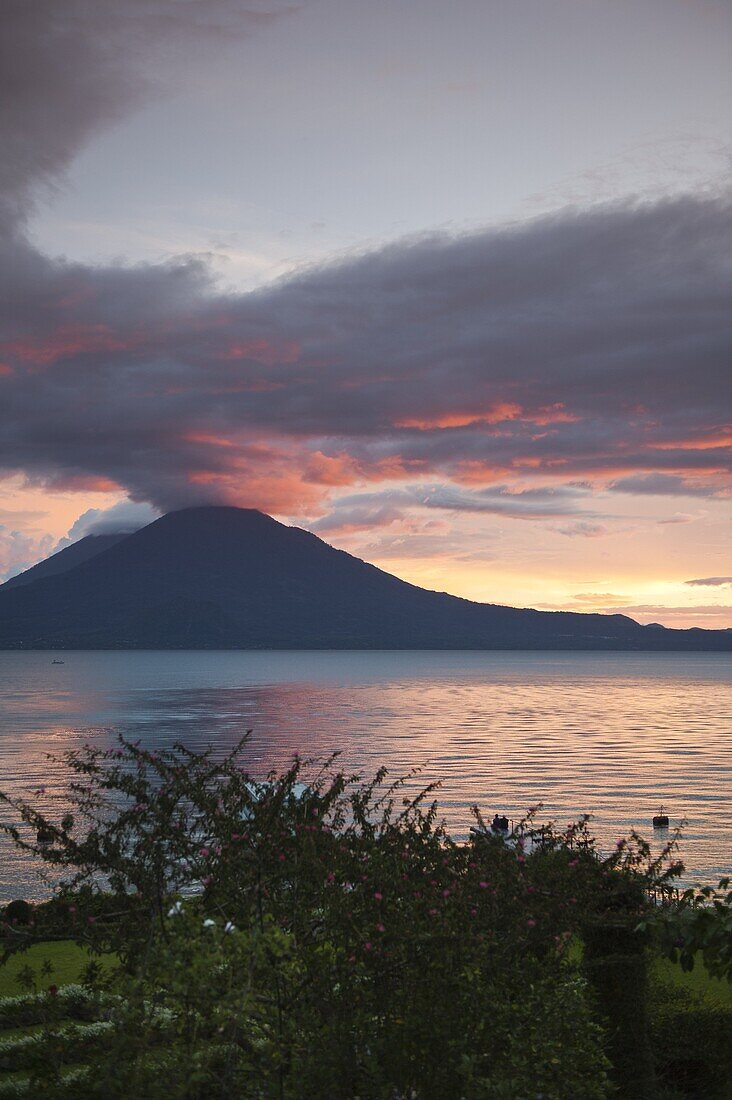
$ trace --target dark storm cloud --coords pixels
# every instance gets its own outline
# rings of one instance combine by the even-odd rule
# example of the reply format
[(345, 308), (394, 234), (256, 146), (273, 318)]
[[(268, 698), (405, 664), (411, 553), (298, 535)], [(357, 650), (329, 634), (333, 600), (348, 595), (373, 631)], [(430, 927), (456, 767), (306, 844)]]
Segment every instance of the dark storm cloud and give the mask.
[(52, 178), (92, 133), (130, 107), (144, 82), (120, 67), (120, 41), (140, 45), (139, 70), (153, 42), (171, 52), (236, 28), (244, 34), (287, 8), (248, 13), (241, 4), (216, 0), (179, 4), (141, 0), (26, 4), (12, 1), (3, 11), (8, 38), (18, 43), (0, 134), (11, 153), (3, 175), (7, 225), (0, 260), (0, 465), (43, 484), (99, 488), (122, 486), (135, 498), (165, 509), (200, 500), (227, 500), (283, 511), (316, 509), (329, 489), (370, 480), (441, 477), (476, 488), (493, 483), (485, 498), (455, 495), (448, 508), (556, 516), (575, 509), (571, 501), (522, 497), (505, 487), (517, 478), (550, 475), (556, 480), (612, 481), (618, 490), (640, 476), (639, 487), (701, 479), (717, 494), (730, 467), (732, 322), (730, 265), (732, 220), (723, 200), (691, 199), (568, 211), (530, 223), (461, 236), (426, 236), (302, 272), (263, 290), (241, 296), (221, 294), (197, 260), (157, 266), (92, 268), (47, 260), (28, 246), (17, 231), (36, 187)]
[(318, 494), (315, 487), (350, 483), (358, 477), (443, 476), (474, 483), (540, 472), (563, 478), (613, 478), (616, 489), (625, 489), (633, 471), (643, 472), (639, 491), (680, 491), (682, 474), (700, 474), (716, 493), (729, 462), (731, 310), (727, 258), (732, 240), (729, 209), (719, 202), (686, 200), (649, 207), (595, 210), (455, 239), (434, 238), (395, 245), (374, 254), (309, 271), (249, 296), (218, 296), (200, 265), (95, 270), (30, 261), (21, 302), (4, 324), (0, 461), (42, 479), (111, 481), (164, 508), (194, 499), (239, 498), (276, 507)]
[[(177, 60), (190, 59), (191, 47), (200, 52), (232, 37), (257, 30), (292, 9), (274, 3), (260, 9), (236, 0), (61, 0), (4, 0), (0, 13), (0, 135), (3, 153), (0, 163), (0, 190), (5, 220), (22, 218), (39, 185), (53, 183), (58, 173), (92, 134), (119, 118), (173, 78)], [(151, 77), (154, 66), (160, 75)]]

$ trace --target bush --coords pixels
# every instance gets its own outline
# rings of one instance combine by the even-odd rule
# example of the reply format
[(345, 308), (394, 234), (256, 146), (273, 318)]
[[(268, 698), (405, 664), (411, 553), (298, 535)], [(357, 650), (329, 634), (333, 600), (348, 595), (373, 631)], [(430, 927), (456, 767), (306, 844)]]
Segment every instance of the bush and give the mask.
[(667, 984), (660, 984), (653, 989), (651, 1024), (651, 1034), (656, 1070), (660, 1081), (680, 1092), (683, 1096), (727, 1100), (731, 1097), (730, 1070), (732, 1063), (732, 1007)]
[(22, 926), (28, 926), (31, 922), (33, 918), (33, 905), (22, 899), (17, 899), (6, 905), (3, 914), (4, 920), (10, 924)]
[(647, 974), (643, 940), (633, 932), (633, 920), (622, 920), (616, 915), (609, 918), (607, 914), (588, 924), (584, 931), (585, 948), (584, 963), (593, 991), (598, 1014), (607, 1031), (608, 1051), (613, 1067), (612, 1077), (622, 1100), (646, 1100), (654, 1094), (656, 1083), (649, 1039), (647, 997)]
[(98, 1019), (102, 1011), (111, 1007), (117, 1003), (117, 998), (77, 984), (70, 984), (60, 988), (54, 993), (39, 992), (9, 997), (0, 998), (0, 1029), (17, 1028), (46, 1023), (50, 1017), (57, 1019), (61, 1017), (90, 1022)]
[[(79, 943), (118, 954), (124, 964), (108, 1040), (94, 1055), (94, 1085), (106, 1097), (340, 1097), (494, 1100), (601, 1098), (610, 1095), (603, 1036), (593, 1017), (584, 981), (566, 960), (567, 945), (589, 921), (630, 909), (635, 921), (643, 915), (643, 886), (673, 873), (650, 860), (647, 846), (633, 836), (606, 860), (597, 855), (584, 820), (565, 832), (542, 828), (540, 845), (507, 844), (483, 829), (466, 845), (456, 844), (439, 823), (429, 787), (415, 798), (404, 797), (402, 782), (386, 786), (383, 771), (367, 784), (325, 766), (305, 768), (298, 759), (287, 772), (258, 783), (241, 767), (241, 746), (223, 761), (179, 747), (159, 755), (122, 742), (120, 750), (71, 753), (76, 824), (40, 850), (31, 840), (44, 821), (31, 807), (11, 802), (19, 821), (5, 828), (17, 841), (67, 871), (68, 882), (40, 917), (39, 936), (60, 921)], [(61, 1087), (61, 1065), (34, 1070), (46, 1096)]]

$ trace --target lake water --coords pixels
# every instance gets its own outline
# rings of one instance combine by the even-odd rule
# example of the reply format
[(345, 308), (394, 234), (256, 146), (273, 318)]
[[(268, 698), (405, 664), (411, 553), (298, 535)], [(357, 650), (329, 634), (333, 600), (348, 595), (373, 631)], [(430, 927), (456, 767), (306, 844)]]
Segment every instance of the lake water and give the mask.
[[(343, 767), (370, 775), (383, 763), (394, 777), (420, 765), (424, 781), (441, 780), (440, 810), (455, 834), (466, 834), (473, 802), (491, 816), (497, 810), (517, 820), (531, 804), (544, 803), (543, 817), (565, 824), (587, 811), (602, 845), (609, 849), (631, 826), (651, 837), (651, 818), (662, 802), (673, 823), (687, 819), (681, 853), (688, 869), (684, 882), (712, 882), (732, 870), (732, 658), (723, 654), (379, 652), (0, 652), (0, 790), (28, 796), (42, 785), (44, 809), (60, 818), (65, 804), (67, 775), (62, 764), (47, 757), (84, 744), (109, 745), (120, 732), (153, 748), (181, 741), (189, 746), (227, 748), (249, 727), (254, 731), (246, 753), (254, 773), (287, 766), (294, 752), (317, 757), (340, 749)], [(0, 839), (0, 899), (44, 896), (49, 890), (28, 860)]]

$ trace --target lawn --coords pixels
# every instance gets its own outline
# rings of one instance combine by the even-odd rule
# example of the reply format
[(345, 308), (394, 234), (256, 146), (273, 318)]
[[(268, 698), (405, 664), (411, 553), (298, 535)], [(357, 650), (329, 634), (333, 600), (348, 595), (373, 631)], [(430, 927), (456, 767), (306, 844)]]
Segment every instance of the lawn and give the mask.
[[(682, 971), (681, 966), (664, 957), (651, 956), (649, 963), (649, 976), (651, 981), (673, 986), (725, 1005), (732, 1005), (732, 982), (710, 976), (703, 964), (701, 957), (697, 957), (694, 968), (691, 972)], [(568, 958), (574, 964), (580, 965), (583, 955), (583, 943), (577, 937), (571, 944), (568, 951)]]
[[(11, 958), (5, 966), (0, 967), (0, 997), (19, 995), (26, 990), (17, 980), (19, 973), (28, 966), (35, 972), (35, 989), (46, 990), (52, 985), (58, 986), (79, 982), (83, 977), (86, 966), (93, 960), (109, 970), (113, 965), (115, 960), (113, 955), (99, 956), (92, 956), (87, 949), (69, 941), (38, 943)], [(41, 973), (43, 965), (47, 961), (52, 966), (52, 972), (46, 975)]]
[(651, 978), (684, 989), (689, 992), (724, 1005), (732, 1005), (732, 982), (711, 977), (698, 957), (692, 972), (684, 972), (680, 966), (664, 958), (653, 958), (650, 970)]

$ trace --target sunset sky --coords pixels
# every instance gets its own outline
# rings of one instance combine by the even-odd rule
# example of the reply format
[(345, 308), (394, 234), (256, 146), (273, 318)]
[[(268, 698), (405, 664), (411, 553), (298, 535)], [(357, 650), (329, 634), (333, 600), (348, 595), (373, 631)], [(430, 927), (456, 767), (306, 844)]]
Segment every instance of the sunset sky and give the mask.
[(417, 584), (485, 601), (577, 610), (612, 610), (672, 626), (732, 627), (732, 6), (725, 0), (452, 0), (3, 0), (0, 72), (0, 580), (93, 530), (131, 530), (167, 510), (205, 502), (258, 507)]

